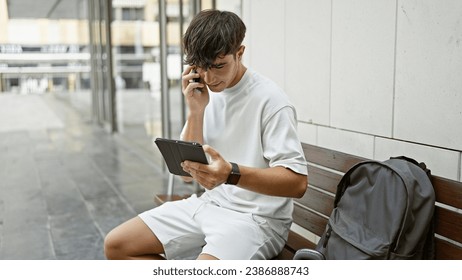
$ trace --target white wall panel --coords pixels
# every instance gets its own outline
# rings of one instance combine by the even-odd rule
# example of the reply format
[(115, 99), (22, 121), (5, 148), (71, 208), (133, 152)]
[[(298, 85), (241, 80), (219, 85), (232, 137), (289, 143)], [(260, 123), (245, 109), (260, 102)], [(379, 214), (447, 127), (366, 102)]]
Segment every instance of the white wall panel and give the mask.
[(449, 148), (462, 150), (462, 1), (458, 0), (434, 1), (399, 1), (398, 10), (397, 56), (396, 69), (396, 94), (394, 136), (397, 138)]
[(333, 0), (332, 71), (331, 110), (331, 126), (373, 134), (390, 136), (392, 131), (392, 115), (395, 25), (396, 2), (387, 0), (374, 1), (366, 0)]
[(298, 122), (298, 133), (300, 141), (304, 143), (307, 143), (315, 145), (317, 144), (317, 126), (315, 125), (303, 123)]
[(380, 160), (385, 160), (393, 156), (399, 156), (404, 155), (415, 159), (420, 162), (425, 162), (428, 168), (431, 170), (432, 174), (442, 176), (450, 179), (457, 180), (459, 179), (459, 161), (460, 153), (455, 151), (451, 151), (432, 147), (394, 140), (377, 137), (375, 143), (375, 159)]
[(318, 127), (318, 141), (317, 145), (328, 148), (360, 156), (367, 158), (373, 158), (374, 144), (374, 136), (358, 133), (336, 129), (325, 127)]
[(243, 17), (249, 29), (245, 43), (249, 46), (244, 61), (250, 66), (272, 78), (283, 87), (296, 107), (300, 122), (298, 129), (300, 139), (305, 142), (362, 156), (382, 160), (394, 155), (404, 154), (426, 162), (435, 174), (462, 181), (462, 0), (435, 1), (431, 0), (330, 0), (243, 0)]
[(285, 36), (286, 40), (285, 55), (286, 59), (285, 88), (287, 93), (296, 106), (298, 114), (300, 120), (326, 125), (329, 124), (330, 90), (330, 50), (331, 28), (331, 2), (322, 0), (291, 0), (286, 2), (286, 17)]
[(249, 62), (249, 66), (275, 81), (281, 88), (284, 88), (284, 74), (285, 70), (284, 59), (284, 27), (285, 23), (284, 13), (285, 1), (271, 0), (253, 0), (244, 2), (244, 7), (247, 7), (249, 13), (245, 15), (247, 29), (246, 42), (249, 44), (245, 51), (250, 53), (249, 60), (244, 60)]

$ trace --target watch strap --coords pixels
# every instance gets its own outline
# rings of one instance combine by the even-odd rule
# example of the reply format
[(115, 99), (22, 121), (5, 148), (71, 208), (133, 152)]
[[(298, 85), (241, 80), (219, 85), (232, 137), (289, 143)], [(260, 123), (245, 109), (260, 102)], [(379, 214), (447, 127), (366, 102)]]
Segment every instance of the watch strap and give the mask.
[(240, 178), (240, 171), (238, 166), (236, 163), (230, 162), (232, 166), (232, 169), (227, 179), (226, 184), (237, 185)]

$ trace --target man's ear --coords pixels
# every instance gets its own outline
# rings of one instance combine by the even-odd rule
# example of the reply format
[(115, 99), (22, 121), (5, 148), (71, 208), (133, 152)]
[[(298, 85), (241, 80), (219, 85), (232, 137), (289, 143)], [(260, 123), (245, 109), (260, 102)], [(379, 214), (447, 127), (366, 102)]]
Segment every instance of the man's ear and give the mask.
[(245, 50), (245, 46), (243, 45), (241, 45), (238, 50), (237, 53), (237, 57), (239, 61), (242, 57)]

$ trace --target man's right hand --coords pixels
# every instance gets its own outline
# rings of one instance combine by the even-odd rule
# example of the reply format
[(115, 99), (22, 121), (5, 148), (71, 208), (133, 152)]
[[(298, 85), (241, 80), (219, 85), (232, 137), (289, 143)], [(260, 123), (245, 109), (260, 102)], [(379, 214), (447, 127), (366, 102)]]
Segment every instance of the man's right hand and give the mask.
[(199, 82), (193, 82), (193, 78), (200, 78), (200, 74), (196, 73), (192, 71), (194, 67), (192, 66), (187, 66), (182, 75), (182, 91), (185, 97), (187, 105), (191, 113), (203, 113), (205, 109), (209, 102), (209, 93), (207, 87), (203, 83)]

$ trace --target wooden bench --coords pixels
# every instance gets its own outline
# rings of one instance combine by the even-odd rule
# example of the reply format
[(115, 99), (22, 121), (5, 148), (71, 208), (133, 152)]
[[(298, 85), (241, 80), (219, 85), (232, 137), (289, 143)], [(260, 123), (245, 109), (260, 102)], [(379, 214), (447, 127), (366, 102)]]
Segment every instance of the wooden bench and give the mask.
[[(352, 155), (307, 144), (302, 144), (306, 158), (309, 163), (309, 185), (307, 191), (303, 197), (295, 200), (295, 204), (293, 216), (294, 223), (319, 237), (322, 235), (333, 207), (334, 197), (337, 185), (344, 173), (355, 164), (366, 159)], [(432, 181), (436, 195), (436, 206), (435, 213), (436, 217), (435, 238), (436, 259), (462, 259), (462, 205), (462, 182), (455, 181), (432, 175)], [(295, 232), (291, 231), (286, 245), (283, 251), (276, 259), (292, 259), (294, 254), (298, 249), (305, 248), (315, 249), (316, 241), (310, 240)]]

